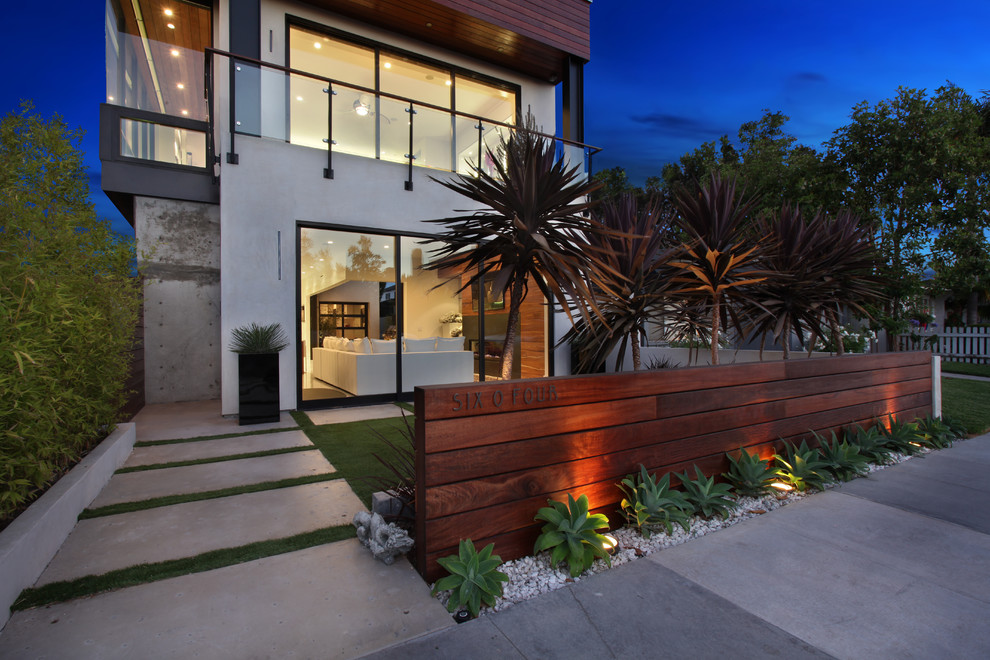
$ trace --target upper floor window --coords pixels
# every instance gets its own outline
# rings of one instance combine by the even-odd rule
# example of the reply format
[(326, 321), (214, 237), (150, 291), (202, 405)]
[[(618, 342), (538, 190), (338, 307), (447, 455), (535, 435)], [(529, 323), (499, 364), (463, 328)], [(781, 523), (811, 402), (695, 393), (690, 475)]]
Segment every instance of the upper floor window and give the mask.
[(107, 0), (105, 14), (106, 48), (106, 98), (108, 103), (145, 111), (203, 121), (208, 119), (203, 86), (204, 49), (212, 44), (211, 9), (207, 6), (181, 0)]

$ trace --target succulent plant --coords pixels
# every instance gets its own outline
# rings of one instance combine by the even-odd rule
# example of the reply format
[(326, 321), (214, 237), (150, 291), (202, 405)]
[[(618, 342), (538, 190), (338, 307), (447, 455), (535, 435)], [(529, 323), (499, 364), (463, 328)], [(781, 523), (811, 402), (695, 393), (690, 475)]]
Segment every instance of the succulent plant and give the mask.
[(628, 475), (618, 486), (625, 496), (620, 505), (624, 516), (629, 524), (637, 527), (645, 538), (650, 538), (652, 531), (661, 527), (665, 529), (668, 535), (672, 533), (672, 522), (680, 525), (688, 532), (690, 528), (689, 517), (693, 508), (681, 492), (669, 488), (669, 473), (657, 480), (656, 475), (650, 475), (641, 463), (639, 475)]
[(868, 459), (861, 454), (859, 447), (844, 440), (840, 442), (833, 430), (830, 441), (825, 439), (813, 432), (814, 436), (818, 439), (820, 444), (819, 449), (822, 461), (826, 463), (826, 468), (834, 478), (840, 481), (847, 481), (864, 474), (868, 471)]
[(771, 469), (769, 460), (761, 459), (758, 454), (751, 454), (744, 448), (740, 448), (738, 459), (728, 452), (726, 455), (730, 463), (730, 470), (722, 474), (740, 496), (759, 497), (770, 491), (770, 483), (775, 477), (775, 471)]
[(891, 450), (884, 445), (885, 439), (879, 429), (879, 425), (875, 425), (866, 429), (857, 425), (854, 430), (850, 428), (846, 430), (846, 438), (858, 447), (861, 455), (871, 462), (880, 465), (885, 465), (891, 463)]
[(916, 422), (918, 438), (920, 443), (932, 449), (938, 449), (950, 447), (957, 436), (953, 429), (940, 418), (930, 415)]
[(914, 455), (920, 452), (922, 447), (917, 425), (912, 422), (905, 422), (897, 420), (893, 415), (888, 415), (888, 422), (885, 426), (881, 421), (876, 422), (883, 437), (883, 445), (893, 451), (907, 455)]
[(797, 447), (791, 443), (786, 443), (784, 455), (775, 454), (774, 459), (777, 464), (776, 475), (781, 481), (802, 492), (810, 487), (819, 490), (823, 490), (825, 485), (830, 479), (830, 474), (827, 469), (827, 465), (821, 458), (818, 450), (809, 448), (806, 441), (802, 441), (801, 445)]
[(556, 567), (562, 560), (567, 562), (571, 577), (576, 577), (589, 568), (596, 557), (601, 557), (611, 566), (610, 559), (606, 547), (610, 540), (595, 530), (608, 528), (608, 518), (602, 514), (589, 515), (589, 502), (586, 495), (582, 495), (576, 500), (568, 493), (568, 504), (548, 499), (549, 507), (540, 508), (534, 520), (546, 522), (534, 546), (534, 554), (551, 549), (551, 566)]
[(261, 326), (253, 322), (251, 325), (234, 328), (231, 333), (231, 341), (228, 348), (233, 352), (241, 354), (265, 354), (278, 353), (288, 345), (289, 341), (280, 323), (273, 323), (269, 325)]
[(675, 475), (681, 480), (687, 500), (692, 507), (694, 512), (708, 519), (717, 514), (728, 519), (731, 510), (736, 507), (730, 495), (731, 485), (722, 483), (715, 483), (714, 477), (706, 477), (702, 471), (695, 465), (696, 478), (692, 479), (688, 476), (687, 472)]
[(493, 555), (494, 543), (489, 544), (477, 553), (471, 539), (465, 539), (460, 541), (458, 554), (438, 559), (438, 563), (451, 574), (436, 581), (432, 590), (433, 594), (446, 590), (452, 590), (447, 607), (448, 611), (453, 612), (466, 607), (475, 618), (479, 615), (481, 603), (492, 607), (503, 592), (502, 582), (510, 580), (506, 574), (496, 570), (502, 563), (500, 555)]

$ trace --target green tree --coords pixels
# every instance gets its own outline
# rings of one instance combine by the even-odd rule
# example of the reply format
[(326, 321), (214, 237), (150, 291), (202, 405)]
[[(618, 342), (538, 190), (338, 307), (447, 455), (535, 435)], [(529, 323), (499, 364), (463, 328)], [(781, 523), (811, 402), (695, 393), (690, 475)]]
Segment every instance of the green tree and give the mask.
[(98, 219), (88, 196), (88, 186), (79, 145), (83, 131), (69, 129), (59, 116), (46, 120), (32, 113), (32, 107), (25, 103), (18, 112), (9, 113), (0, 120), (0, 379), (3, 404), (0, 415), (0, 518), (11, 514), (110, 430), (127, 395), (124, 391), (139, 302), (140, 281), (133, 275), (134, 253), (133, 241), (114, 234), (106, 220)]
[(880, 324), (891, 334), (906, 328), (905, 310), (910, 299), (922, 292), (925, 266), (935, 264), (939, 278), (951, 288), (977, 281), (986, 267), (966, 255), (971, 247), (984, 241), (988, 223), (990, 141), (986, 136), (981, 108), (961, 89), (951, 84), (938, 88), (930, 98), (925, 91), (900, 87), (896, 96), (871, 106), (864, 101), (853, 108), (849, 124), (837, 130), (827, 146), (841, 171), (845, 204), (875, 229), (875, 242), (881, 257), (881, 274), (885, 277), (888, 302), (881, 311)]

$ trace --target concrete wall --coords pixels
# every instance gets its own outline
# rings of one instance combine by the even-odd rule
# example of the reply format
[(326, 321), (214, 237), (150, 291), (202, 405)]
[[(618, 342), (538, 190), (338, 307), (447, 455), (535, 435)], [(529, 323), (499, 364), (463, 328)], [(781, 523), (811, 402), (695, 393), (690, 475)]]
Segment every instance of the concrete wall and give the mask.
[(158, 403), (217, 399), (220, 395), (220, 294), (220, 210), (216, 205), (141, 197), (135, 197), (135, 225), (139, 254), (145, 278), (144, 301), (145, 335), (145, 390), (147, 403)]

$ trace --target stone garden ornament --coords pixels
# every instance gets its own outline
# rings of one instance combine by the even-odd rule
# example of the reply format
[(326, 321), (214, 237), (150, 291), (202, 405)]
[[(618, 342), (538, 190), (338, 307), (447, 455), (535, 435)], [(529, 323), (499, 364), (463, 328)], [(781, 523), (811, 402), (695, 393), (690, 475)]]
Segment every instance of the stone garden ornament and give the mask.
[(355, 514), (352, 524), (356, 527), (357, 537), (362, 544), (370, 549), (374, 557), (387, 565), (393, 564), (396, 558), (412, 549), (414, 542), (406, 531), (394, 523), (386, 523), (380, 514), (362, 511)]

